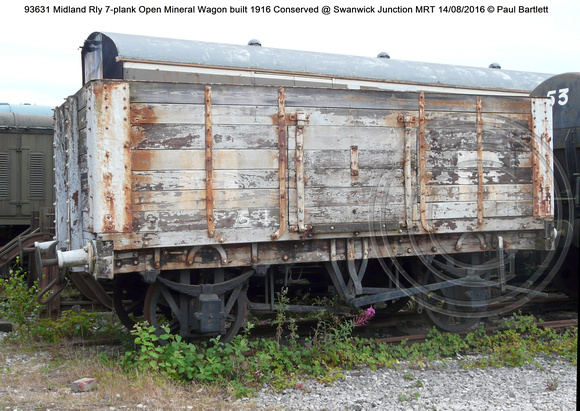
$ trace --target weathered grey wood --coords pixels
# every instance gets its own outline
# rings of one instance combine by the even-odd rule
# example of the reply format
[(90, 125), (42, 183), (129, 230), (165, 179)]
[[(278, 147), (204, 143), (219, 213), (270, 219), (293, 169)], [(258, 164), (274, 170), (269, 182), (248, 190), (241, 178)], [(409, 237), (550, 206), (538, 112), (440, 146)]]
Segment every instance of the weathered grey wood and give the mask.
[[(137, 150), (158, 149), (204, 149), (204, 126), (200, 124), (144, 124), (139, 126), (133, 126), (131, 131), (133, 149)], [(213, 124), (214, 142), (213, 148), (217, 150), (226, 149), (264, 149), (277, 147), (277, 126), (269, 125), (225, 125)]]
[[(164, 104), (146, 105), (133, 103), (131, 106), (131, 125), (153, 123), (161, 124), (166, 123), (189, 124), (205, 124), (205, 107), (201, 105)], [(213, 124), (232, 124), (236, 125), (249, 124), (258, 124), (273, 125), (277, 124), (277, 106), (214, 106), (212, 112)]]
[[(363, 169), (359, 170), (359, 175), (355, 177), (351, 176), (350, 169), (324, 169), (310, 170), (306, 170), (305, 177), (305, 187), (309, 188), (322, 187), (366, 187), (373, 188), (382, 184), (382, 181), (387, 181), (389, 185), (402, 182), (402, 172), (394, 168), (392, 169)], [(290, 173), (289, 184), (289, 188), (295, 188), (295, 182), (292, 173)]]
[[(476, 201), (477, 195), (478, 187), (474, 185), (432, 185), (426, 187), (426, 202), (447, 202)], [(509, 184), (499, 185), (489, 184), (491, 185), (484, 185), (484, 200), (513, 201), (530, 200), (532, 197), (532, 184), (517, 184), (513, 185)]]
[[(381, 187), (377, 188), (359, 187), (351, 187), (347, 188), (335, 187), (309, 188), (305, 189), (305, 206), (307, 209), (311, 207), (338, 206), (349, 206), (348, 209), (352, 211), (350, 207), (355, 206), (361, 206), (365, 207), (386, 202), (389, 204), (403, 204), (403, 186), (387, 188)], [(296, 189), (291, 189), (289, 193), (290, 202), (295, 201)]]
[[(426, 213), (428, 220), (448, 220), (468, 218), (477, 218), (477, 201), (472, 202), (455, 202), (427, 203), (426, 208)], [(484, 218), (501, 217), (529, 216), (532, 210), (532, 201), (483, 201)]]
[[(193, 210), (201, 210), (205, 209), (205, 190), (173, 190), (171, 191), (134, 191), (132, 196), (134, 212), (146, 211)], [(214, 201), (215, 207), (219, 209), (254, 208), (275, 208), (278, 204), (278, 190), (274, 189), (254, 189), (250, 190), (214, 190)]]
[(61, 242), (60, 247), (66, 247), (64, 241), (68, 239), (67, 208), (66, 200), (68, 197), (66, 156), (66, 134), (65, 121), (67, 117), (67, 113), (65, 111), (64, 104), (55, 110), (54, 160), (55, 174), (55, 193), (57, 201), (55, 209), (56, 231), (56, 236)]
[[(190, 170), (201, 169), (205, 170), (205, 151), (199, 150), (132, 150), (132, 169), (136, 171), (155, 170)], [(272, 149), (270, 150), (212, 150), (212, 161), (214, 170), (240, 170), (263, 169), (278, 169), (278, 154), (277, 150)]]
[[(133, 213), (133, 232), (156, 232), (179, 231), (187, 230), (192, 231), (206, 231), (207, 227), (205, 216), (206, 216), (205, 209), (201, 210), (187, 210), (155, 211), (137, 212)], [(250, 229), (272, 227), (277, 227), (279, 219), (279, 209), (246, 208), (228, 209), (215, 209), (214, 211), (214, 218), (216, 231), (223, 229)]]
[[(429, 150), (426, 154), (426, 164), (432, 168), (468, 168), (477, 167), (478, 156), (476, 151), (458, 150), (449, 151), (433, 150)], [(523, 151), (513, 152), (504, 150), (502, 151), (482, 151), (482, 165), (486, 168), (503, 168), (508, 169), (516, 167), (530, 168), (532, 163), (532, 154), (528, 151)]]
[(65, 107), (67, 118), (65, 126), (65, 130), (67, 142), (67, 166), (68, 202), (68, 214), (67, 218), (69, 230), (70, 249), (78, 249), (84, 247), (83, 232), (83, 225), (81, 202), (82, 204), (81, 173), (79, 159), (79, 142), (78, 105), (76, 96), (70, 96), (67, 100)]
[[(169, 171), (133, 171), (132, 176), (132, 189), (139, 191), (176, 190), (196, 190), (205, 189), (205, 172), (202, 170), (173, 170)], [(278, 188), (277, 174), (277, 170), (216, 170), (214, 174), (214, 189), (245, 189), (268, 188)]]
[[(475, 104), (477, 96), (472, 96), (461, 94), (447, 94), (425, 93), (425, 109), (428, 111), (446, 111), (455, 112), (460, 111), (476, 113)], [(529, 114), (531, 111), (529, 100), (525, 98), (517, 97), (509, 97), (485, 96), (482, 97), (483, 112), (488, 113), (508, 113)]]
[[(326, 169), (339, 169), (350, 168), (351, 158), (350, 145), (348, 149), (340, 150), (309, 150), (304, 153), (304, 166), (307, 173), (315, 174)], [(373, 150), (369, 149), (363, 150), (358, 149), (358, 165), (359, 169), (382, 169), (386, 170), (400, 167), (402, 160), (402, 151), (394, 149), (392, 150)], [(293, 161), (289, 166), (290, 170), (295, 170), (295, 165)]]
[[(477, 168), (455, 169), (450, 170), (447, 168), (432, 168), (427, 167), (431, 174), (431, 178), (428, 182), (429, 186), (438, 184), (445, 185), (454, 185), (473, 184), (477, 185)], [(500, 169), (484, 169), (483, 174), (484, 184), (529, 184), (532, 180), (532, 171), (528, 168), (516, 167), (508, 170)]]

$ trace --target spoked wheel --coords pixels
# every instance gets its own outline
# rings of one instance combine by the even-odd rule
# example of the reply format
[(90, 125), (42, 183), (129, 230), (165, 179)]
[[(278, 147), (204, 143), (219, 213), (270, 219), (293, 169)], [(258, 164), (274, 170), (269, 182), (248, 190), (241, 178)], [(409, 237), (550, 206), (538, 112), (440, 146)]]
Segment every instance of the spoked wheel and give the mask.
[(168, 327), (171, 333), (178, 334), (189, 341), (204, 340), (220, 335), (220, 342), (229, 342), (234, 338), (247, 319), (247, 298), (245, 289), (249, 275), (242, 275), (226, 280), (225, 277), (230, 277), (231, 273), (225, 273), (219, 269), (206, 272), (191, 272), (185, 269), (175, 275), (164, 277), (158, 277), (157, 281), (150, 286), (145, 298), (144, 311), (144, 318), (154, 327), (158, 336), (165, 333), (163, 327)]
[[(477, 279), (489, 279), (490, 272), (481, 272), (479, 278), (475, 277), (471, 286), (460, 285), (437, 289), (436, 284), (440, 284), (459, 277), (455, 276), (461, 269), (451, 264), (447, 270), (440, 264), (434, 264), (431, 268), (425, 268), (419, 279), (419, 284), (424, 286), (435, 285), (432, 289), (418, 296), (419, 306), (425, 319), (431, 324), (444, 331), (457, 332), (472, 328), (478, 324), (486, 309), (489, 298), (487, 287), (477, 286)], [(434, 270), (438, 266), (440, 270)]]
[(118, 317), (122, 324), (129, 329), (133, 328), (136, 322), (142, 319), (145, 296), (148, 286), (139, 275), (122, 275), (115, 277), (113, 284), (113, 306)]

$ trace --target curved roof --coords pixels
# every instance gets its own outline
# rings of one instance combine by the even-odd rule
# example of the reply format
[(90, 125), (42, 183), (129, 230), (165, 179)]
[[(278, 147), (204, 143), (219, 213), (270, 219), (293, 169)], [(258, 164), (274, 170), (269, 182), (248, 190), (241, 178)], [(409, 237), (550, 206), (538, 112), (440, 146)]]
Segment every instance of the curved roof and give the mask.
[(104, 53), (103, 59), (115, 59), (104, 63), (111, 65), (126, 61), (133, 61), (192, 66), (246, 70), (265, 72), (386, 82), (497, 90), (504, 90), (529, 92), (552, 75), (548, 74), (485, 68), (470, 67), (382, 58), (365, 57), (280, 49), (256, 46), (236, 45), (102, 32), (94, 32), (88, 38), (83, 49), (83, 56), (90, 51), (90, 43), (99, 38), (108, 43), (108, 53)]
[(40, 105), (24, 104), (16, 104), (4, 103), (0, 102), (0, 113), (9, 113), (32, 114), (43, 114), (53, 116), (53, 107)]

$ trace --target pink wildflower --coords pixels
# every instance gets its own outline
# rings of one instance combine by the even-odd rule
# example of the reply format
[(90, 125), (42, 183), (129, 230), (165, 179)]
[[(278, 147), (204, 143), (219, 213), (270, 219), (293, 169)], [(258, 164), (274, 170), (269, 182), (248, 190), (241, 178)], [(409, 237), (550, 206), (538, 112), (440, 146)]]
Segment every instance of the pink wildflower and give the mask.
[(373, 307), (372, 306), (368, 308), (367, 308), (364, 313), (355, 317), (354, 321), (354, 325), (357, 326), (363, 326), (368, 324), (371, 318), (375, 315), (375, 311)]

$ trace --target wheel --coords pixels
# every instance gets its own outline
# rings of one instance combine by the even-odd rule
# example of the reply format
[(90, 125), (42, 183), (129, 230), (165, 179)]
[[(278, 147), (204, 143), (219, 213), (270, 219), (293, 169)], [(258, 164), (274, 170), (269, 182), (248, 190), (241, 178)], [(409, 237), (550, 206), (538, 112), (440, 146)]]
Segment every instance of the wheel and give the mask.
[(134, 326), (143, 316), (143, 311), (145, 296), (149, 286), (143, 281), (139, 275), (121, 275), (114, 278), (113, 285), (113, 307), (119, 319), (124, 326), (131, 330)]
[[(452, 286), (451, 287), (427, 291), (417, 297), (419, 309), (426, 321), (441, 330), (451, 332), (458, 332), (472, 328), (478, 324), (487, 307), (489, 297), (487, 288), (483, 287)], [(425, 286), (444, 282), (456, 277), (449, 273), (457, 273), (458, 269), (457, 265), (450, 265), (448, 273), (444, 269), (442, 264), (425, 267), (419, 278), (419, 284)], [(488, 279), (490, 273), (486, 271), (480, 274), (480, 278)]]
[[(163, 326), (167, 326), (171, 333), (178, 334), (190, 341), (205, 340), (221, 334), (218, 332), (199, 332), (196, 328), (196, 313), (194, 313), (200, 305), (200, 296), (194, 296), (175, 290), (175, 284), (191, 285), (194, 281), (205, 284), (210, 283), (216, 286), (223, 282), (223, 275), (214, 271), (212, 278), (196, 273), (191, 275), (182, 273), (177, 277), (173, 276), (156, 280), (154, 284), (150, 285), (145, 298), (144, 307), (144, 314), (145, 320), (155, 327), (158, 336), (164, 333)], [(220, 342), (228, 342), (233, 339), (247, 319), (247, 297), (244, 288), (245, 284), (218, 295), (221, 302), (221, 307), (231, 307), (224, 319), (224, 332), (220, 337)], [(173, 284), (173, 289), (166, 285)]]

